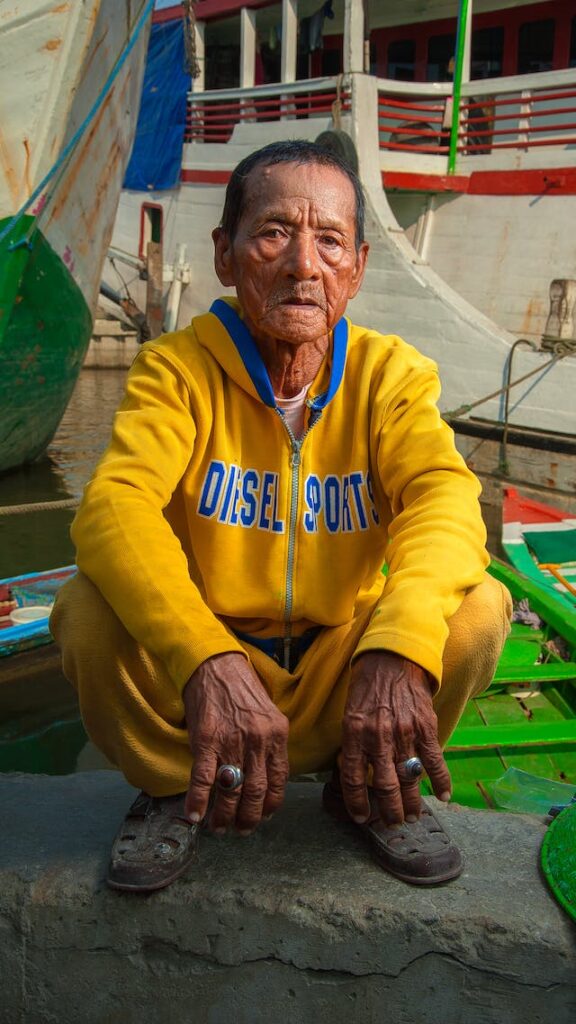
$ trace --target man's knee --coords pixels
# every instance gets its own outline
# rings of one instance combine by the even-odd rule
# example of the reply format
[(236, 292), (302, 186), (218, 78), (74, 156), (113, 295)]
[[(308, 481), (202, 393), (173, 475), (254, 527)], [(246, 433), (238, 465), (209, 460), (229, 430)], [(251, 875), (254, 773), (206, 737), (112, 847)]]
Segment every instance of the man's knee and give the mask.
[(91, 660), (97, 662), (107, 657), (107, 653), (117, 647), (120, 634), (125, 632), (124, 627), (111, 608), (91, 581), (81, 573), (77, 573), (75, 577), (64, 585), (58, 593), (50, 619), (50, 630), (62, 653), (63, 666), (65, 675), (73, 681), (73, 665), (79, 661)]
[(473, 692), (477, 692), (489, 685), (510, 628), (512, 604), (509, 592), (500, 582), (486, 574), (483, 581), (466, 595), (458, 611), (449, 622), (449, 634), (444, 657), (444, 679), (468, 678)]

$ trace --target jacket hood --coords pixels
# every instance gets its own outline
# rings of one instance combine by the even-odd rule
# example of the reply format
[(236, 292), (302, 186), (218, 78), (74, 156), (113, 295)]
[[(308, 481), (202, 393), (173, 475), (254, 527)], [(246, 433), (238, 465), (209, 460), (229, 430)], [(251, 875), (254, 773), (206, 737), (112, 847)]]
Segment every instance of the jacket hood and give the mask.
[[(207, 314), (194, 318), (193, 325), (197, 337), (202, 347), (206, 348), (232, 380), (250, 394), (271, 408), (276, 408), (273, 390), (267, 369), (256, 344), (242, 317), (239, 301), (229, 298), (215, 300)], [(310, 389), (310, 408), (316, 411), (324, 409), (335, 395), (341, 383), (345, 367), (350, 323), (343, 316), (333, 328), (331, 351), (324, 361)]]

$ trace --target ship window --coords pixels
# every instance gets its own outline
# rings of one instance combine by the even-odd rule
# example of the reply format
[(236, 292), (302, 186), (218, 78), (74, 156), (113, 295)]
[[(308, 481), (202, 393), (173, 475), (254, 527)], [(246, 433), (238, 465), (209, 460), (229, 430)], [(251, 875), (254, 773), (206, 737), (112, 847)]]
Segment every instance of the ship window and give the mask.
[(428, 47), (427, 74), (427, 81), (438, 81), (442, 82), (451, 80), (452, 76), (452, 69), (449, 64), (454, 59), (456, 48), (456, 34), (446, 34), (430, 37)]
[(156, 204), (143, 203), (141, 207), (140, 230), (139, 255), (140, 259), (145, 259), (146, 257), (148, 242), (152, 242), (161, 243), (163, 239), (163, 210), (161, 206)]
[(502, 74), (504, 38), (504, 26), (490, 27), (473, 31), (471, 47), (471, 79), (480, 79), (496, 77)]
[(576, 67), (576, 17), (573, 17), (571, 25), (571, 38), (570, 47), (569, 60), (568, 67)]
[(411, 39), (392, 41), (388, 47), (387, 77), (391, 79), (406, 81), (414, 81), (415, 77), (415, 41)]
[(555, 24), (553, 19), (528, 22), (521, 25), (519, 30), (518, 65), (518, 74), (528, 74), (548, 71), (552, 69), (553, 64), (554, 34)]

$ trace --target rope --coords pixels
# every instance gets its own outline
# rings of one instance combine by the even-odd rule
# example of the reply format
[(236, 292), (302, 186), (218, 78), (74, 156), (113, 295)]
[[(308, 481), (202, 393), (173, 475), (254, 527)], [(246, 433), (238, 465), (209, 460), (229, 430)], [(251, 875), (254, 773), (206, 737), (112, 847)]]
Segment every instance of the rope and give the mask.
[[(463, 405), (454, 410), (443, 413), (443, 418), (456, 418), (470, 411), (480, 405), (502, 394), (506, 394), (514, 387), (535, 375), (542, 372), (550, 367), (569, 354), (576, 353), (576, 343), (569, 341), (560, 341), (554, 347), (555, 355), (543, 365), (539, 366), (513, 381), (506, 384), (497, 390), (479, 399), (472, 403)], [(511, 352), (514, 349), (515, 345), (522, 341), (533, 346), (533, 343), (525, 339), (521, 339), (513, 345)]]
[[(111, 87), (134, 47), (140, 33), (145, 24), (154, 5), (154, 0), (148, 0), (137, 22), (124, 50), (107, 78), (101, 91), (86, 117), (63, 150), (54, 164), (20, 209), (12, 218), (0, 234), (1, 244), (26, 213), (27, 209), (39, 198), (50, 181), (66, 161), (98, 111)], [(15, 248), (23, 244), (29, 244), (24, 238), (9, 247)]]
[(32, 503), (19, 504), (8, 506), (0, 506), (0, 517), (5, 516), (51, 510), (76, 509), (79, 505), (79, 499), (63, 499), (61, 500)]
[(201, 73), (201, 68), (197, 56), (195, 30), (196, 17), (192, 5), (194, 0), (181, 0), (183, 9), (184, 25), (184, 37), (186, 72), (194, 79), (198, 78)]

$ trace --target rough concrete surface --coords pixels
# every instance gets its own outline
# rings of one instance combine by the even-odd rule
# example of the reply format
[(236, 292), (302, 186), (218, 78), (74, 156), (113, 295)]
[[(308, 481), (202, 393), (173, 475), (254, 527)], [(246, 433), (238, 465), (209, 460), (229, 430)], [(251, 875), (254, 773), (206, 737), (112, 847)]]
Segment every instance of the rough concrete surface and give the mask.
[(572, 1024), (576, 1019), (576, 929), (552, 898), (538, 873), (538, 853), (544, 827), (535, 818), (452, 808), (439, 814), (465, 853), (467, 866), (461, 878), (444, 887), (423, 890), (408, 886), (383, 873), (370, 858), (362, 838), (353, 827), (336, 824), (321, 811), (319, 784), (291, 784), (283, 811), (251, 837), (203, 838), (199, 863), (172, 887), (147, 897), (111, 892), (103, 881), (110, 844), (134, 792), (115, 771), (60, 777), (13, 775), (0, 778), (0, 1024), (158, 1024), (293, 1024), (377, 1024)]

